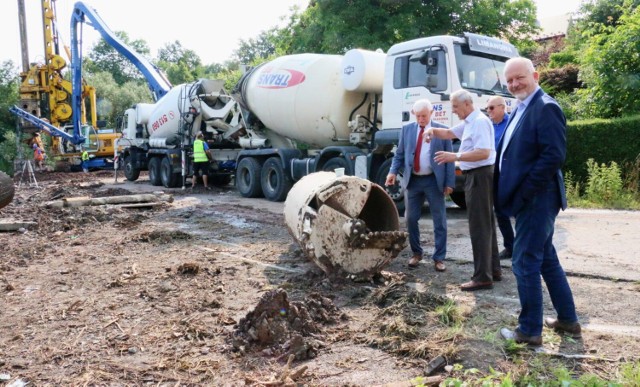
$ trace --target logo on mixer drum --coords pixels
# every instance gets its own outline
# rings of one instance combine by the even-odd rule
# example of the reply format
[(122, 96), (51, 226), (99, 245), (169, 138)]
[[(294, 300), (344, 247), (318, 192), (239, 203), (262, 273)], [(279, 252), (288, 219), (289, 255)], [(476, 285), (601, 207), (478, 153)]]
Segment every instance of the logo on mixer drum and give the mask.
[(267, 68), (260, 74), (257, 82), (257, 86), (262, 88), (275, 89), (286, 88), (295, 86), (301, 83), (305, 80), (305, 74), (299, 71), (290, 69), (276, 69), (274, 72), (271, 68)]

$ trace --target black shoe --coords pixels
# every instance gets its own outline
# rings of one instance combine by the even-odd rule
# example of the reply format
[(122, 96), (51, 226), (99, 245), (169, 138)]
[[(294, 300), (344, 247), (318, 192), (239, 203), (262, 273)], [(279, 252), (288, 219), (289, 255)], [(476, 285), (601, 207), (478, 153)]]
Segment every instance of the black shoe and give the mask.
[(511, 259), (512, 257), (512, 251), (507, 249), (503, 249), (499, 254), (499, 258), (500, 260)]
[(542, 336), (526, 336), (520, 332), (518, 328), (513, 331), (503, 327), (500, 331), (500, 335), (505, 339), (511, 339), (520, 344), (525, 343), (532, 346), (542, 346)]
[(545, 318), (545, 325), (550, 328), (554, 329), (556, 331), (561, 333), (565, 333), (569, 336), (573, 338), (581, 338), (581, 326), (579, 322), (569, 323), (560, 321), (560, 320), (552, 318)]

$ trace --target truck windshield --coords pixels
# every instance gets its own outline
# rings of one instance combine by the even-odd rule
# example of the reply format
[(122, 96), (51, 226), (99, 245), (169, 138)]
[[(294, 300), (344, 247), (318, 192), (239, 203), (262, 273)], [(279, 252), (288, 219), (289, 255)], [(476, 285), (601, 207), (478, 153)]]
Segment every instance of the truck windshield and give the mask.
[(454, 46), (458, 74), (461, 86), (466, 89), (475, 93), (481, 93), (493, 95), (497, 94), (506, 96), (510, 96), (503, 73), (506, 58), (475, 52), (471, 52), (467, 46), (458, 44)]

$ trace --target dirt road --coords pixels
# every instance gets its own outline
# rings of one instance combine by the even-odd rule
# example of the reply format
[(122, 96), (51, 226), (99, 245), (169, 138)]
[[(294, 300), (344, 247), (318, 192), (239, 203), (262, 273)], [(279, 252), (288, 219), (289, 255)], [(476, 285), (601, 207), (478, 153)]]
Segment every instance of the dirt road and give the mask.
[[(107, 196), (158, 190), (143, 181), (114, 184), (108, 173), (67, 176), (39, 176), (44, 189), (20, 189), (13, 203), (0, 212), (1, 217), (38, 222), (38, 227), (23, 233), (0, 233), (3, 254), (0, 259), (0, 370), (8, 381), (22, 379), (37, 385), (113, 384), (264, 385), (290, 376), (307, 385), (370, 385), (405, 381), (423, 374), (426, 363), (442, 354), (448, 363), (518, 374), (527, 369), (510, 361), (495, 334), (501, 326), (513, 326), (519, 307), (513, 276), (504, 260), (506, 278), (491, 291), (462, 293), (457, 286), (469, 278), (472, 268), (465, 211), (452, 207), (448, 209), (449, 229), (448, 270), (437, 274), (427, 262), (411, 272), (405, 267), (410, 253), (405, 250), (375, 281), (364, 283), (327, 278), (303, 257), (284, 228), (281, 203), (241, 198), (233, 188), (194, 191), (166, 190), (176, 199), (163, 207), (149, 210), (131, 210), (109, 207), (45, 210), (38, 205), (53, 198), (83, 196)], [(614, 376), (621, 361), (633, 360), (640, 352), (640, 315), (636, 301), (640, 287), (640, 275), (633, 261), (639, 248), (640, 213), (629, 212), (567, 210), (558, 219), (556, 244), (575, 294), (579, 314), (586, 329), (583, 340), (567, 340), (546, 329), (544, 351), (609, 359), (606, 363), (571, 359), (564, 361), (578, 373), (595, 371), (604, 376)], [(440, 316), (450, 301), (459, 306), (462, 330), (442, 322)], [(425, 246), (432, 246), (431, 221), (426, 210), (421, 223)], [(462, 373), (440, 371), (435, 374), (461, 377)], [(551, 304), (546, 300), (547, 314), (552, 315)]]

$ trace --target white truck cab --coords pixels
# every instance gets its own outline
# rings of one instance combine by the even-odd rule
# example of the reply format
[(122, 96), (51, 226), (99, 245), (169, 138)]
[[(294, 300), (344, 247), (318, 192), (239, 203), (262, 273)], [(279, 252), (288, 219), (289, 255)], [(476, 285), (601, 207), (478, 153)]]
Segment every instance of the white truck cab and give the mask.
[(499, 95), (506, 98), (508, 112), (512, 111), (513, 99), (506, 87), (503, 71), (506, 60), (519, 55), (517, 49), (508, 42), (488, 37), (467, 33), (462, 36), (437, 36), (422, 38), (396, 44), (389, 49), (386, 59), (383, 93), (382, 122), (382, 129), (398, 128), (415, 119), (410, 113), (412, 105), (416, 100), (425, 98), (431, 101), (434, 107), (434, 120), (451, 127), (459, 122), (458, 117), (451, 112), (450, 93), (460, 89), (467, 89), (474, 97), (474, 107), (483, 109), (490, 96)]

